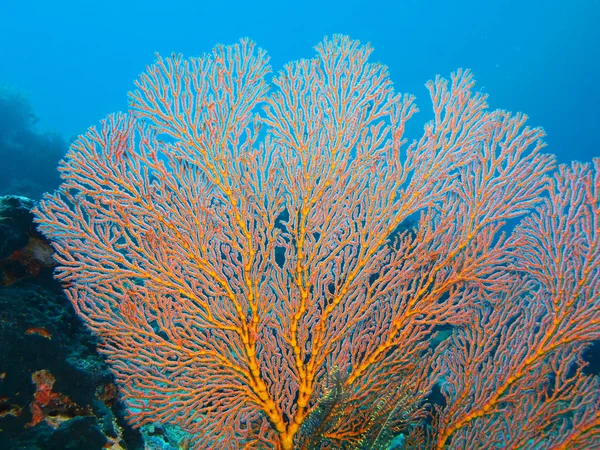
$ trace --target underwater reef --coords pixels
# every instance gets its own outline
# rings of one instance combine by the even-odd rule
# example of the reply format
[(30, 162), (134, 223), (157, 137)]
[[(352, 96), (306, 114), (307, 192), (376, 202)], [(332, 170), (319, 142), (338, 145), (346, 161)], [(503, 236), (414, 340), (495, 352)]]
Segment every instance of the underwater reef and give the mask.
[[(161, 57), (141, 75), (129, 97), (129, 112), (114, 114), (76, 139), (60, 166), (62, 185), (33, 208), (38, 229), (55, 249), (56, 275), (76, 313), (98, 339), (98, 348), (115, 378), (119, 399), (125, 404), (128, 423), (136, 427), (158, 423), (178, 427), (191, 436), (179, 445), (199, 449), (380, 449), (508, 448), (583, 449), (600, 447), (600, 388), (598, 376), (590, 372), (584, 355), (600, 336), (600, 161), (557, 166), (554, 156), (544, 153), (543, 129), (527, 126), (527, 116), (489, 108), (470, 71), (464, 70), (427, 82), (434, 115), (418, 138), (409, 142), (404, 129), (417, 110), (413, 96), (396, 93), (385, 66), (368, 61), (372, 49), (341, 35), (319, 43), (314, 59), (291, 62), (272, 77), (267, 54), (247, 39), (233, 46), (219, 46), (201, 58)], [(60, 376), (40, 366), (33, 375), (33, 421), (41, 423), (47, 402), (75, 403), (83, 418), (89, 406), (58, 386)], [(41, 330), (26, 337), (46, 340)]]

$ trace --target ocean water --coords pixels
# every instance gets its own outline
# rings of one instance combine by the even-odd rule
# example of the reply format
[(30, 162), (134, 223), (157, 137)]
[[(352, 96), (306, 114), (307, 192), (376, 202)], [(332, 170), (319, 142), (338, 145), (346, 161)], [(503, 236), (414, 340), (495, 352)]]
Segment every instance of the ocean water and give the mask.
[(429, 100), (423, 84), (437, 74), (447, 76), (459, 67), (472, 69), (481, 89), (489, 94), (491, 107), (524, 112), (530, 116), (532, 125), (545, 127), (549, 151), (565, 162), (575, 159), (586, 161), (600, 154), (596, 131), (600, 122), (600, 84), (597, 79), (600, 68), (600, 2), (596, 0), (558, 0), (428, 1), (410, 0), (388, 1), (306, 1), (302, 2), (236, 1), (219, 2), (199, 1), (37, 1), (27, 2), (5, 1), (0, 8), (0, 81), (26, 92), (40, 120), (39, 126), (70, 138), (81, 133), (111, 112), (126, 109), (126, 93), (133, 88), (133, 81), (154, 59), (155, 51), (165, 56), (173, 52), (195, 57), (209, 50), (217, 43), (230, 44), (248, 36), (269, 52), (275, 71), (288, 61), (314, 55), (313, 48), (326, 35), (341, 33), (374, 46), (373, 59), (388, 65), (397, 90), (415, 95), (423, 113), (411, 121), (418, 129), (428, 118)]

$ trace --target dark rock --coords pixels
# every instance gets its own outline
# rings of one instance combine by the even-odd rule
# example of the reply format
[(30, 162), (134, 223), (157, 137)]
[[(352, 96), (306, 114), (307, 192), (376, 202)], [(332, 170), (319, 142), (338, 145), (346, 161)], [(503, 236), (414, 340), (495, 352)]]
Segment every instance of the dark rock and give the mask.
[(77, 316), (60, 286), (52, 277), (51, 247), (35, 229), (31, 212), (34, 203), (25, 197), (0, 197), (0, 269), (2, 273), (2, 284), (0, 288), (0, 448), (4, 450), (21, 449), (83, 449), (119, 448), (134, 449), (143, 448), (141, 435), (128, 426), (123, 417), (123, 406), (118, 400), (113, 377), (103, 359), (96, 350), (96, 340)]

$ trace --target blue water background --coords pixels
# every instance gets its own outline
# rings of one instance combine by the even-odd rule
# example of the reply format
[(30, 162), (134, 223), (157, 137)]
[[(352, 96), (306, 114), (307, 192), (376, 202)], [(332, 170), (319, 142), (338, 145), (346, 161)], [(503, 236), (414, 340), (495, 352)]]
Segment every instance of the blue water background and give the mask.
[(556, 153), (561, 163), (576, 159), (587, 161), (600, 154), (598, 133), (600, 126), (600, 0), (498, 1), (375, 1), (170, 1), (6, 1), (0, 7), (0, 80), (24, 91), (30, 99), (44, 129), (54, 130), (69, 138), (84, 131), (111, 112), (126, 109), (126, 93), (133, 88), (133, 81), (154, 58), (155, 51), (165, 55), (176, 52), (193, 57), (209, 50), (217, 43), (235, 43), (241, 37), (250, 37), (270, 53), (275, 70), (290, 60), (314, 55), (313, 48), (326, 34), (343, 33), (375, 47), (373, 59), (388, 64), (396, 89), (415, 94), (422, 113), (414, 118), (411, 132), (416, 134), (430, 117), (430, 105), (424, 83), (437, 74), (447, 75), (459, 67), (473, 69), (479, 88), (490, 94), (491, 107), (528, 113), (531, 124), (543, 126), (547, 132), (548, 151)]

